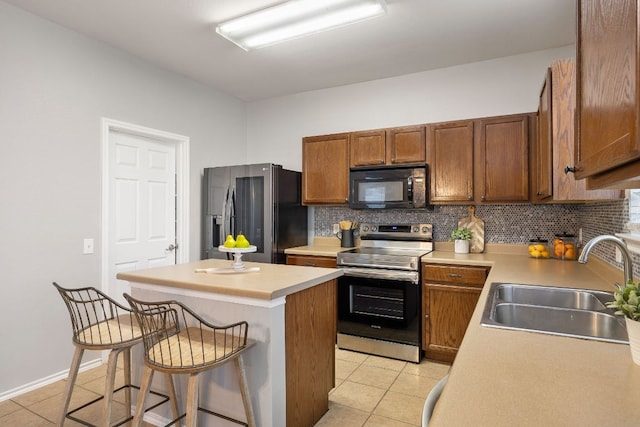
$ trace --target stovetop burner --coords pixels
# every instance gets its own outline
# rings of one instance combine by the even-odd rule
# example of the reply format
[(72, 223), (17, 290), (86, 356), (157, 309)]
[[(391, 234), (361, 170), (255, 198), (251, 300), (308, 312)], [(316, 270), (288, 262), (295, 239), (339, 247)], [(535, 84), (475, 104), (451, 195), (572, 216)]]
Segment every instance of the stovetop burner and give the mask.
[(408, 270), (415, 271), (419, 270), (420, 257), (429, 253), (433, 250), (432, 233), (432, 224), (386, 225), (362, 224), (360, 228), (361, 246), (355, 249), (339, 253), (337, 257), (337, 264), (341, 267), (363, 267)]

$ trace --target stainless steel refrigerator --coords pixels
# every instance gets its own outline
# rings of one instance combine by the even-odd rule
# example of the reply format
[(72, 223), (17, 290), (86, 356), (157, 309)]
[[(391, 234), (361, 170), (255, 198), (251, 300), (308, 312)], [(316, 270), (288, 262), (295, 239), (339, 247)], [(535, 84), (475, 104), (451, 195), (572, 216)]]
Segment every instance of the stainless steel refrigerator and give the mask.
[(203, 220), (202, 259), (213, 258), (230, 259), (230, 254), (218, 251), (218, 246), (223, 244), (227, 235), (244, 234), (252, 245), (257, 246), (257, 252), (243, 254), (243, 260), (270, 263), (285, 263), (285, 248), (307, 245), (307, 208), (301, 204), (301, 173), (284, 169), (279, 165), (266, 163), (223, 167), (205, 168), (203, 179)]

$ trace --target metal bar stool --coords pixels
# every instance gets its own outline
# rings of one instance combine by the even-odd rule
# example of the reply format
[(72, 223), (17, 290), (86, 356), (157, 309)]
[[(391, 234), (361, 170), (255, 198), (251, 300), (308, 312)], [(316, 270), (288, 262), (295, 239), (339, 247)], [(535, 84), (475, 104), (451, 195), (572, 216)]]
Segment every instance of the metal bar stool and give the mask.
[[(57, 426), (63, 426), (67, 418), (87, 426), (96, 426), (72, 415), (78, 411), (103, 399), (103, 409), (102, 426), (111, 426), (111, 410), (114, 393), (124, 389), (127, 418), (114, 425), (121, 425), (131, 420), (131, 388), (140, 389), (131, 383), (131, 364), (130, 351), (132, 347), (142, 341), (142, 332), (131, 310), (119, 304), (94, 287), (86, 287), (74, 289), (66, 289), (54, 282), (53, 284), (63, 298), (70, 315), (73, 332), (73, 342), (76, 347), (65, 389), (62, 406), (57, 421)], [(69, 411), (69, 406), (83, 354), (85, 350), (110, 350), (109, 354), (104, 395)], [(152, 393), (163, 398), (147, 410), (152, 409), (170, 400), (175, 403), (175, 393), (171, 375), (166, 374), (168, 396), (153, 392)], [(118, 355), (123, 354), (125, 384), (114, 391)], [(177, 406), (173, 403), (172, 410), (176, 417), (178, 413)]]
[[(243, 353), (255, 343), (247, 338), (248, 323), (244, 321), (224, 326), (216, 326), (204, 320), (185, 305), (177, 301), (145, 302), (136, 299), (125, 293), (124, 297), (128, 300), (142, 328), (145, 366), (141, 386), (141, 391), (138, 397), (137, 408), (143, 407), (151, 380), (155, 370), (170, 374), (189, 374), (186, 413), (172, 421), (168, 426), (185, 417), (187, 427), (196, 427), (198, 410), (246, 426), (255, 427), (255, 419), (249, 393), (243, 359)], [(234, 362), (238, 377), (246, 418), (244, 422), (199, 406), (199, 387), (200, 373), (220, 366), (230, 361)], [(139, 427), (142, 420), (142, 412), (137, 409), (131, 426)]]

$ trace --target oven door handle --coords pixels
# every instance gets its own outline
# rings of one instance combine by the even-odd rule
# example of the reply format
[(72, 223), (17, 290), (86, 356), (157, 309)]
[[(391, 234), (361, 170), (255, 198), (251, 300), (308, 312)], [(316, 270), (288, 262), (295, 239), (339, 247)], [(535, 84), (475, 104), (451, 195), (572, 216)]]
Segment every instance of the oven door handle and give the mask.
[(345, 276), (369, 278), (370, 279), (377, 279), (395, 281), (410, 282), (414, 284), (419, 284), (419, 272), (415, 271), (409, 271), (389, 270), (369, 268), (364, 268), (351, 267), (347, 268), (341, 268)]

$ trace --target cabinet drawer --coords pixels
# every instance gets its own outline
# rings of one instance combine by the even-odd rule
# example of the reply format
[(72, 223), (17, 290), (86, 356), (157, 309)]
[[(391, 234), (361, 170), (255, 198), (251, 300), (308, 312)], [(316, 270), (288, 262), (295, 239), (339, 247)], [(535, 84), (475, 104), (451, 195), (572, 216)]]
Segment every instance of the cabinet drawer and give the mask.
[(295, 255), (287, 255), (286, 264), (291, 265), (310, 266), (315, 267), (336, 268), (337, 266), (335, 257), (317, 256)]
[(475, 285), (484, 286), (489, 269), (487, 267), (473, 266), (461, 266), (443, 265), (425, 264), (423, 267), (423, 281), (431, 283), (432, 282), (450, 284), (458, 284)]

